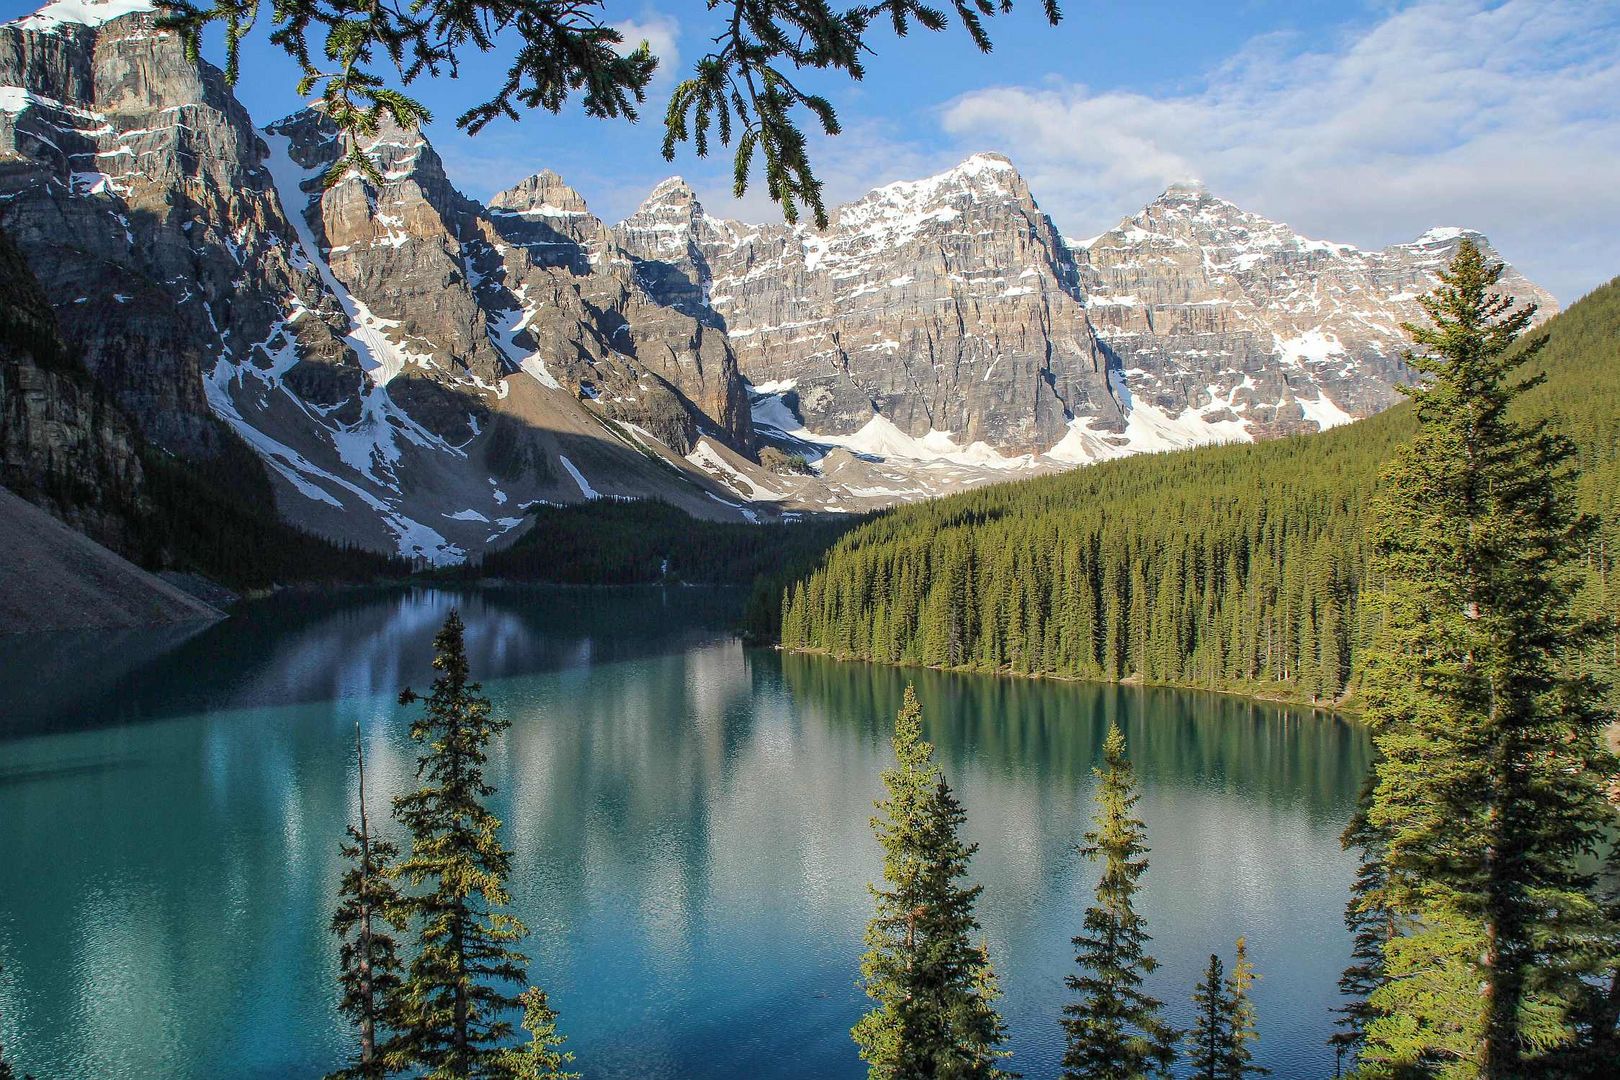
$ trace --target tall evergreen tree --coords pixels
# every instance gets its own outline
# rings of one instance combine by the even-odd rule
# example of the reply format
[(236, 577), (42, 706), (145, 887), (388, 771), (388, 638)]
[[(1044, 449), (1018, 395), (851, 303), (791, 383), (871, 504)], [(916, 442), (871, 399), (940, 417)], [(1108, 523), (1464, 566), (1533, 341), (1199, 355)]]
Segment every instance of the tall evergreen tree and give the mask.
[(1065, 983), (1078, 999), (1065, 1006), (1063, 1025), (1068, 1040), (1063, 1065), (1065, 1080), (1126, 1080), (1169, 1075), (1179, 1034), (1161, 1018), (1162, 1004), (1142, 990), (1143, 977), (1156, 969), (1157, 961), (1145, 951), (1149, 940), (1144, 918), (1134, 910), (1134, 898), (1148, 865), (1145, 824), (1133, 814), (1138, 797), (1122, 731), (1112, 724), (1104, 744), (1104, 769), (1094, 770), (1099, 782), (1094, 829), (1086, 833), (1081, 855), (1104, 862), (1093, 905), (1085, 912), (1082, 932), (1073, 939), (1079, 973), (1068, 976)]
[(1613, 765), (1601, 742), (1603, 691), (1573, 664), (1601, 629), (1573, 615), (1574, 565), (1592, 524), (1573, 509), (1572, 445), (1542, 422), (1520, 420), (1508, 408), (1540, 378), (1514, 379), (1514, 370), (1541, 346), (1511, 349), (1535, 311), (1495, 291), (1502, 270), (1466, 239), (1434, 292), (1421, 300), (1433, 327), (1405, 327), (1423, 351), (1408, 358), (1425, 380), (1412, 390), (1419, 432), (1385, 472), (1373, 512), (1379, 637), (1369, 657), (1364, 691), (1380, 757), (1367, 821), (1382, 849), (1384, 881), (1373, 902), (1399, 916), (1399, 932), (1385, 944), (1380, 984), (1372, 993), (1361, 1062), (1371, 1074), (1407, 1071), (1502, 1080), (1524, 1076), (1527, 1057), (1569, 1038), (1562, 1002), (1576, 989), (1580, 948), (1596, 915), (1591, 874), (1582, 864), (1613, 815), (1599, 786)]
[(1236, 956), (1230, 977), (1226, 976), (1220, 957), (1212, 954), (1203, 979), (1196, 985), (1192, 998), (1195, 1008), (1195, 1026), (1187, 1036), (1194, 1076), (1206, 1080), (1243, 1080), (1247, 1077), (1264, 1075), (1270, 1071), (1254, 1064), (1251, 1044), (1258, 1039), (1254, 1010), (1248, 991), (1257, 977), (1247, 956), (1246, 939), (1241, 937), (1237, 941)]
[(1249, 992), (1258, 977), (1248, 956), (1246, 938), (1240, 936), (1236, 942), (1233, 969), (1227, 985), (1231, 1035), (1222, 1080), (1242, 1080), (1246, 1077), (1268, 1074), (1269, 1070), (1254, 1064), (1252, 1046), (1258, 1039), (1257, 1018)]
[(884, 852), (884, 884), (870, 886), (876, 909), (865, 934), (867, 949), (861, 964), (864, 989), (877, 1004), (851, 1031), (873, 1080), (983, 1080), (1009, 1076), (997, 1066), (1006, 1055), (1004, 1024), (993, 1004), (999, 993), (986, 947), (972, 941), (979, 928), (973, 909), (982, 887), (962, 884), (976, 845), (962, 842), (959, 834), (966, 816), (933, 758), (933, 747), (921, 738), (921, 710), (912, 687), (907, 686), (892, 741), (897, 763), (882, 774), (886, 795), (871, 823)]
[(1218, 1080), (1223, 1074), (1223, 1068), (1231, 1053), (1232, 1034), (1228, 1006), (1224, 966), (1218, 955), (1211, 954), (1203, 979), (1196, 986), (1192, 996), (1195, 1009), (1194, 1026), (1188, 1035), (1190, 1064), (1193, 1070), (1192, 1075), (1200, 1080)]
[(328, 1080), (379, 1080), (398, 1072), (394, 1036), (400, 1021), (401, 960), (389, 928), (405, 929), (404, 908), (392, 878), (393, 864), (399, 853), (395, 844), (371, 835), (366, 802), (365, 765), (360, 729), (356, 724), (359, 824), (347, 828), (351, 843), (342, 846), (343, 857), (351, 863), (342, 880), (339, 906), (332, 919), (332, 931), (343, 940), (340, 952), (342, 995), (341, 1008), (358, 1030), (357, 1054), (349, 1066), (329, 1076)]
[[(453, 610), (434, 640), (436, 677), (422, 715), (413, 722), (410, 736), (424, 747), (417, 769), (422, 788), (395, 800), (395, 816), (411, 832), (411, 852), (396, 871), (423, 892), (406, 898), (406, 907), (418, 926), (417, 948), (404, 987), (400, 1056), (433, 1080), (507, 1080), (517, 1075), (525, 1057), (502, 1045), (514, 1032), (506, 1015), (525, 1003), (513, 989), (525, 982), (527, 958), (512, 947), (528, 933), (522, 922), (498, 909), (510, 902), (505, 886), (512, 856), (499, 842), (500, 822), (483, 803), (495, 791), (484, 779), (487, 743), (509, 723), (495, 714), (470, 673), (461, 618)], [(400, 696), (402, 705), (421, 700), (408, 688)]]

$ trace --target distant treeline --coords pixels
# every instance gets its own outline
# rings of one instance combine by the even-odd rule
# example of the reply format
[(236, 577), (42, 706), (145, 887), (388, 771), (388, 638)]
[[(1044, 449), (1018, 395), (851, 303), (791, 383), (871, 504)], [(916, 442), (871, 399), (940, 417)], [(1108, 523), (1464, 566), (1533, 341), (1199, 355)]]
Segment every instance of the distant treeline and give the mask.
[(134, 520), (135, 560), (148, 568), (193, 571), (236, 590), (263, 590), (274, 586), (333, 582), (356, 583), (405, 579), (412, 571), (411, 561), (313, 535), (278, 517), (267, 471), (252, 450), (232, 433), (223, 437), (220, 455), (212, 462), (182, 461), (150, 446), (143, 449), (145, 511)]
[[(812, 572), (786, 589), (780, 632), (784, 646), (880, 662), (1098, 679), (1128, 679), (1332, 701), (1354, 691), (1358, 657), (1370, 637), (1359, 598), (1379, 584), (1368, 575), (1367, 502), (1384, 462), (1416, 426), (1404, 403), (1370, 419), (1323, 434), (1127, 459), (1050, 477), (992, 487), (884, 513), (838, 541)], [(1587, 556), (1588, 583), (1580, 601), (1595, 611), (1620, 612), (1615, 556), (1620, 543), (1620, 286), (1617, 279), (1528, 335), (1550, 339), (1535, 363), (1548, 378), (1523, 401), (1528, 414), (1550, 417), (1580, 448), (1580, 507), (1604, 523)]]
[(696, 520), (680, 509), (658, 501), (601, 500), (558, 507), (543, 505), (533, 509), (533, 524), (508, 548), (486, 552), (481, 561), (440, 572), (444, 576), (465, 580), (486, 578), (560, 584), (637, 584), (674, 583), (755, 586), (745, 623), (750, 635), (773, 638), (780, 621), (779, 597), (786, 582), (807, 572), (814, 563), (838, 538), (867, 519), (854, 515), (826, 515), (795, 522), (759, 525)]

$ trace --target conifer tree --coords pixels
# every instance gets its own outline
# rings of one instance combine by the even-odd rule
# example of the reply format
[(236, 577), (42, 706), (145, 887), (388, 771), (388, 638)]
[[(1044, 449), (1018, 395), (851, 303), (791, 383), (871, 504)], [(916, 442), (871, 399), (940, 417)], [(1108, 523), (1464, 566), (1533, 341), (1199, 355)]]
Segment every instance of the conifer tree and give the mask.
[(1227, 987), (1230, 1038), (1225, 1066), (1221, 1074), (1222, 1080), (1241, 1080), (1249, 1076), (1264, 1075), (1270, 1071), (1254, 1064), (1252, 1046), (1258, 1039), (1256, 1015), (1249, 991), (1258, 977), (1248, 957), (1246, 939), (1240, 936), (1236, 942), (1233, 969)]
[(1237, 938), (1236, 955), (1231, 976), (1227, 978), (1220, 956), (1212, 954), (1203, 979), (1196, 985), (1192, 998), (1195, 1008), (1195, 1025), (1188, 1037), (1193, 1075), (1206, 1080), (1242, 1080), (1246, 1077), (1264, 1075), (1270, 1071), (1254, 1064), (1251, 1044), (1257, 1040), (1254, 1009), (1247, 992), (1257, 977), (1247, 956), (1246, 939)]
[(1413, 1070), (1496, 1080), (1523, 1077), (1530, 1058), (1570, 1038), (1566, 1001), (1577, 992), (1581, 945), (1596, 918), (1592, 874), (1581, 864), (1613, 817), (1599, 786), (1613, 765), (1601, 742), (1604, 692), (1573, 663), (1601, 629), (1572, 613), (1575, 559), (1593, 526), (1573, 508), (1572, 445), (1543, 422), (1520, 420), (1509, 407), (1540, 378), (1515, 379), (1514, 372), (1546, 339), (1511, 349), (1535, 312), (1494, 291), (1502, 271), (1465, 239), (1436, 290), (1421, 300), (1433, 327), (1405, 327), (1423, 351), (1408, 358), (1425, 380), (1412, 390), (1419, 432), (1385, 472), (1374, 508), (1374, 554), (1380, 634), (1368, 662), (1365, 690), (1379, 758), (1368, 820), (1382, 849), (1384, 881), (1374, 902), (1398, 916), (1398, 933), (1387, 941), (1361, 1058), (1373, 1074)]
[(1231, 1052), (1232, 1034), (1228, 1009), (1224, 966), (1218, 955), (1211, 954), (1203, 979), (1196, 985), (1192, 998), (1195, 1008), (1194, 1026), (1188, 1036), (1190, 1050), (1189, 1063), (1193, 1070), (1192, 1075), (1200, 1080), (1219, 1080)]
[(892, 741), (897, 763), (882, 774), (886, 795), (871, 823), (884, 852), (884, 884), (870, 887), (877, 908), (865, 934), (867, 950), (860, 964), (865, 991), (877, 1004), (851, 1031), (873, 1080), (988, 1080), (1009, 1075), (996, 1066), (1006, 1056), (1004, 1024), (993, 1004), (999, 993), (986, 947), (972, 941), (979, 928), (973, 909), (982, 887), (962, 884), (976, 846), (959, 838), (966, 815), (932, 757), (934, 748), (921, 738), (921, 710), (912, 687), (907, 686)]
[(573, 1052), (560, 1050), (566, 1039), (557, 1029), (557, 1013), (550, 1008), (546, 992), (531, 986), (518, 998), (524, 1009), (523, 1027), (531, 1036), (529, 1045), (509, 1051), (509, 1076), (514, 1080), (581, 1080), (581, 1073), (565, 1071), (574, 1058)]
[(1082, 932), (1073, 939), (1079, 971), (1065, 980), (1078, 997), (1064, 1008), (1063, 1026), (1068, 1040), (1063, 1065), (1065, 1080), (1130, 1080), (1169, 1075), (1179, 1034), (1161, 1018), (1162, 1004), (1142, 990), (1143, 977), (1156, 969), (1157, 961), (1145, 951), (1150, 938), (1143, 918), (1134, 910), (1134, 898), (1148, 865), (1144, 823), (1133, 814), (1137, 798), (1134, 774), (1119, 727), (1111, 725), (1104, 744), (1104, 769), (1094, 770), (1099, 782), (1094, 830), (1088, 831), (1080, 851), (1087, 859), (1103, 859), (1103, 872), (1096, 887), (1095, 902), (1085, 913)]
[(394, 1032), (400, 1021), (401, 960), (389, 928), (404, 930), (404, 908), (392, 878), (393, 864), (399, 853), (395, 844), (371, 835), (366, 804), (364, 754), (358, 722), (356, 734), (358, 781), (359, 825), (347, 828), (351, 843), (342, 846), (342, 855), (351, 863), (342, 880), (339, 906), (332, 920), (332, 931), (342, 939), (340, 953), (342, 994), (341, 1009), (356, 1027), (359, 1045), (351, 1065), (329, 1076), (328, 1080), (380, 1080), (399, 1071), (395, 1063)]
[[(509, 723), (496, 715), (469, 672), (462, 619), (453, 610), (434, 640), (436, 677), (422, 715), (413, 722), (410, 736), (425, 747), (418, 760), (419, 791), (395, 799), (395, 815), (411, 834), (411, 852), (396, 871), (422, 892), (405, 900), (418, 929), (417, 947), (403, 990), (403, 1016), (399, 1055), (432, 1080), (505, 1080), (521, 1074), (525, 1057), (502, 1045), (514, 1032), (506, 1015), (526, 1003), (512, 988), (525, 982), (527, 958), (512, 947), (528, 933), (521, 921), (499, 909), (510, 901), (505, 887), (511, 856), (498, 840), (500, 822), (483, 803), (495, 791), (483, 778), (487, 743)], [(408, 688), (400, 696), (402, 705), (421, 700)]]

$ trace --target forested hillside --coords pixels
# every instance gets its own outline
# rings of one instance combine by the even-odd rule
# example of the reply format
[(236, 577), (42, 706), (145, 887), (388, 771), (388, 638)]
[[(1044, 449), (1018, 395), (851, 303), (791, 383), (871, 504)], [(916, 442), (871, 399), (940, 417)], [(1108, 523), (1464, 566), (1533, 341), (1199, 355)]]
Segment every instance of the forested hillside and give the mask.
[[(1367, 573), (1365, 503), (1391, 450), (1414, 430), (1411, 409), (1403, 404), (1370, 419), (1320, 435), (1122, 460), (1058, 476), (989, 488), (884, 514), (836, 544), (813, 573), (787, 590), (781, 627), (784, 646), (874, 661), (1083, 678), (1141, 680), (1335, 701), (1354, 693), (1358, 654), (1369, 635), (1358, 598), (1378, 584)], [(1620, 543), (1620, 284), (1617, 278), (1535, 331), (1550, 341), (1535, 362), (1548, 379), (1525, 398), (1527, 409), (1556, 423), (1579, 446), (1581, 505), (1604, 521), (1588, 558), (1589, 582), (1581, 600), (1595, 610), (1620, 611), (1614, 552)]]

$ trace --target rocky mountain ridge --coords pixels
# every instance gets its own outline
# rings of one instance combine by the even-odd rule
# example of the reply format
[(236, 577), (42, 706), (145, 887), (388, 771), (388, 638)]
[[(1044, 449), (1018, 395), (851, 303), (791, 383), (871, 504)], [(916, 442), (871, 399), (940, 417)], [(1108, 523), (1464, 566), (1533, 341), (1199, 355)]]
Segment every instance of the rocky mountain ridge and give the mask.
[[(827, 231), (710, 218), (684, 182), (667, 180), (619, 230), (626, 246), (644, 258), (667, 260), (670, 303), (706, 304), (727, 329), (745, 377), (784, 398), (762, 408), (764, 431), (818, 443), (875, 444), (1006, 467), (1085, 463), (1137, 452), (1318, 430), (1386, 408), (1407, 372), (1399, 359), (1407, 343), (1399, 324), (1425, 318), (1416, 302), (1466, 234), (1494, 254), (1481, 234), (1445, 228), (1378, 252), (1312, 239), (1211, 195), (1199, 184), (1174, 184), (1138, 214), (1088, 242), (1061, 238), (1008, 158), (980, 153), (936, 177), (885, 186), (835, 211)], [(1547, 292), (1510, 270), (1507, 287), (1549, 316), (1558, 306)]]
[[(481, 204), (459, 192), (422, 134), (386, 129), (364, 147), (382, 180), (351, 173), (328, 189), (318, 179), (349, 147), (316, 109), (257, 129), (213, 67), (187, 61), (175, 36), (155, 26), (147, 0), (62, 0), (0, 28), (0, 227), (12, 233), (85, 365), (152, 444), (203, 461), (244, 440), (268, 468), (281, 516), (325, 535), (434, 562), (456, 561), (516, 535), (529, 504), (599, 498), (662, 498), (703, 517), (760, 521), (802, 513), (867, 509), (994, 480), (1149, 450), (1318, 429), (1378, 410), (1402, 375), (1399, 326), (1462, 234), (1454, 229), (1374, 253), (1312, 240), (1190, 187), (1173, 187), (1139, 214), (1084, 244), (1062, 238), (1008, 158), (982, 153), (930, 179), (887, 185), (836, 211), (827, 230), (718, 220), (679, 177), (665, 182), (625, 221), (609, 226), (563, 178), (544, 170)], [(1515, 292), (1553, 305), (1540, 289), (1515, 276)]]

